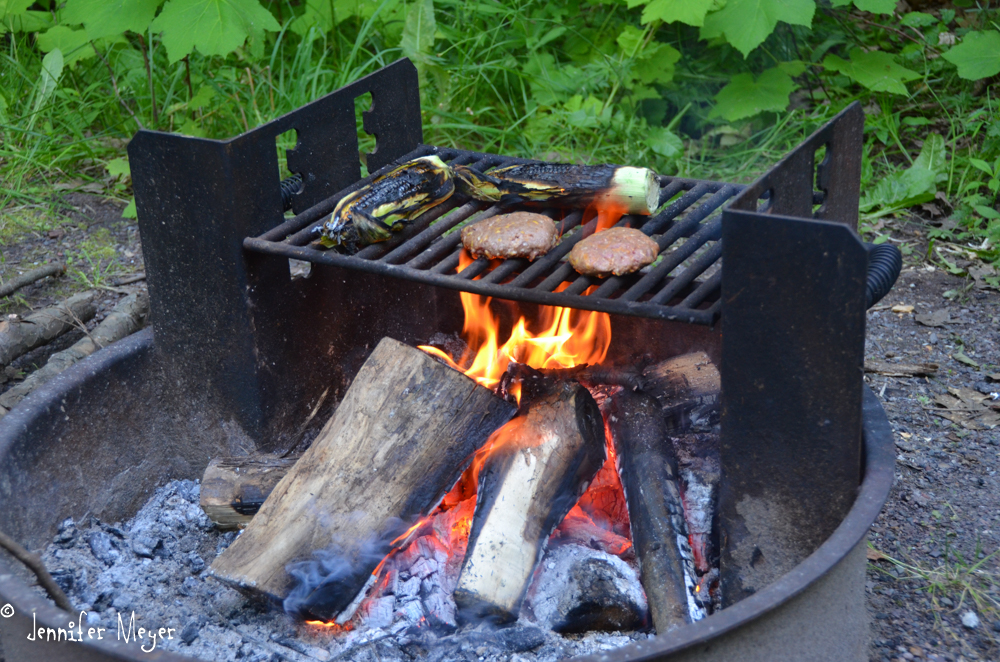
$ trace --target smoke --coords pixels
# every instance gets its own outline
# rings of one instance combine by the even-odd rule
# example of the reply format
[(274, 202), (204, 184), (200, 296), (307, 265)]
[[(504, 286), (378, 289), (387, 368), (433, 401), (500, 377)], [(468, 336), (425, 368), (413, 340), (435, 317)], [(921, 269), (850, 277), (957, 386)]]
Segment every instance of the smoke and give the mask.
[[(378, 566), (392, 549), (392, 541), (407, 528), (403, 520), (394, 520), (387, 523), (381, 534), (376, 534), (358, 544), (347, 545), (335, 543), (325, 549), (314, 551), (311, 560), (295, 562), (286, 566), (286, 571), (293, 579), (293, 588), (283, 602), (283, 608), (289, 614), (308, 620), (330, 621), (335, 619), (339, 622), (350, 618), (373, 579)], [(350, 608), (351, 614), (343, 613)]]

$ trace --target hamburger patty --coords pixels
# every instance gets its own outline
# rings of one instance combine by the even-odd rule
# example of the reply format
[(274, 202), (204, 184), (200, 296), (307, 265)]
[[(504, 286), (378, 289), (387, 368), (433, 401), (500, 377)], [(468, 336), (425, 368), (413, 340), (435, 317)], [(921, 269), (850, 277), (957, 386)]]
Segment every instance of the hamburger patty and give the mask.
[(569, 261), (572, 267), (583, 275), (605, 276), (611, 274), (619, 276), (634, 272), (651, 263), (656, 259), (659, 250), (657, 243), (639, 230), (628, 228), (610, 228), (587, 237), (575, 245), (569, 254)]
[(490, 259), (522, 257), (531, 260), (545, 254), (558, 243), (558, 233), (554, 222), (546, 216), (540, 214), (525, 212), (515, 212), (492, 217), (462, 229), (461, 236), (463, 244), (473, 257), (485, 256)]

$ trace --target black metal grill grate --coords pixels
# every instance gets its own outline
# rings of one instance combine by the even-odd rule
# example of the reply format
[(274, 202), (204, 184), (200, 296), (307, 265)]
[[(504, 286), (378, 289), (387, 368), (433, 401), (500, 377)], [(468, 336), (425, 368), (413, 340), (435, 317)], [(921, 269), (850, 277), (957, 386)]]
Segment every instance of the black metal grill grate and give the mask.
[[(585, 210), (542, 210), (559, 225), (563, 238), (553, 250), (532, 262), (522, 259), (495, 260), (477, 259), (459, 270), (462, 250), (459, 227), (511, 209), (454, 198), (424, 214), (388, 241), (366, 247), (352, 256), (309, 246), (318, 237), (314, 228), (330, 214), (340, 198), (370, 181), (362, 180), (262, 235), (244, 240), (246, 250), (361, 271), (378, 273), (467, 292), (513, 300), (644, 317), (712, 325), (719, 316), (721, 305), (719, 294), (721, 282), (721, 207), (745, 187), (737, 185), (659, 176), (661, 191), (658, 212), (651, 216), (625, 215), (616, 225), (638, 228), (658, 242), (661, 256), (641, 272), (621, 277), (595, 278), (578, 274), (564, 259), (577, 241), (595, 231), (597, 218), (583, 224)], [(482, 170), (528, 161), (469, 151), (422, 146), (398, 162), (434, 153), (451, 164), (467, 164)], [(390, 163), (380, 173), (396, 166)]]

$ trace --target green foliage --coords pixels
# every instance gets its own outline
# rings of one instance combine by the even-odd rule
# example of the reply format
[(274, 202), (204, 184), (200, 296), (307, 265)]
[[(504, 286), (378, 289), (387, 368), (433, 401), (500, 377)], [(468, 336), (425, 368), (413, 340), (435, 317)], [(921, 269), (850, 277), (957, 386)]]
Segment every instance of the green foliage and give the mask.
[(1000, 32), (993, 30), (982, 32), (972, 32), (966, 35), (961, 43), (951, 48), (943, 57), (950, 62), (958, 67), (958, 76), (970, 80), (976, 80), (993, 76), (1000, 72)]
[(125, 202), (131, 194), (123, 143), (139, 127), (219, 138), (235, 135), (298, 107), (404, 55), (416, 62), (420, 76), (426, 142), (553, 160), (645, 164), (663, 173), (747, 181), (856, 98), (867, 109), (862, 207), (869, 222), (907, 212), (914, 205), (933, 201), (949, 214), (932, 232), (937, 241), (999, 242), (1000, 122), (993, 89), (975, 81), (1000, 73), (1000, 41), (996, 9), (969, 7), (895, 13), (894, 0), (594, 0), (553, 3), (534, 0), (71, 0), (33, 4), (28, 0), (0, 0), (0, 197), (0, 206), (48, 199), (51, 184), (71, 178)]
[(160, 32), (171, 63), (189, 55), (196, 48), (205, 55), (225, 55), (240, 47), (248, 38), (255, 41), (262, 40), (265, 31), (277, 31), (281, 29), (274, 17), (255, 0), (168, 0), (161, 13), (150, 26), (151, 30)]
[(927, 136), (919, 155), (907, 169), (893, 173), (879, 180), (861, 199), (860, 210), (865, 213), (879, 208), (877, 213), (868, 215), (870, 219), (893, 213), (901, 209), (934, 200), (938, 185), (948, 180), (946, 170), (947, 166), (946, 147), (943, 137), (932, 133)]
[(715, 97), (716, 104), (708, 117), (720, 116), (730, 122), (753, 116), (765, 111), (781, 112), (788, 106), (788, 97), (796, 87), (791, 76), (779, 68), (765, 70), (755, 82), (751, 74), (738, 74)]
[(779, 21), (794, 25), (811, 26), (815, 8), (814, 0), (729, 0), (722, 9), (706, 16), (701, 34), (705, 38), (713, 38), (721, 35), (746, 57), (763, 42), (775, 29)]
[(892, 55), (879, 51), (864, 52), (859, 49), (851, 49), (849, 62), (835, 55), (828, 55), (823, 61), (823, 66), (829, 70), (840, 72), (869, 89), (878, 92), (883, 91), (901, 95), (907, 95), (905, 83), (920, 78), (920, 74), (897, 64)]
[(62, 13), (62, 22), (69, 25), (83, 25), (89, 40), (117, 36), (127, 31), (142, 33), (146, 31), (163, 0), (67, 0)]

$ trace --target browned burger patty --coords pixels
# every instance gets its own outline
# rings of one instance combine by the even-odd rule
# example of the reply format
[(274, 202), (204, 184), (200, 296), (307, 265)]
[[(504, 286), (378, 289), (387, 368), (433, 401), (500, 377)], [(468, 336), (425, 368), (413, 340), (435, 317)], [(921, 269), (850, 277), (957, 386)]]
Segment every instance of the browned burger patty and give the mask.
[(464, 228), (461, 233), (463, 245), (475, 257), (485, 256), (490, 259), (522, 257), (531, 260), (545, 254), (558, 243), (558, 233), (554, 222), (546, 216), (540, 214), (525, 212), (514, 212), (493, 217)]
[(611, 274), (618, 276), (634, 272), (653, 262), (658, 254), (658, 244), (638, 229), (624, 228), (611, 228), (592, 235), (576, 244), (569, 254), (569, 261), (572, 267), (580, 273), (586, 275), (604, 276)]

